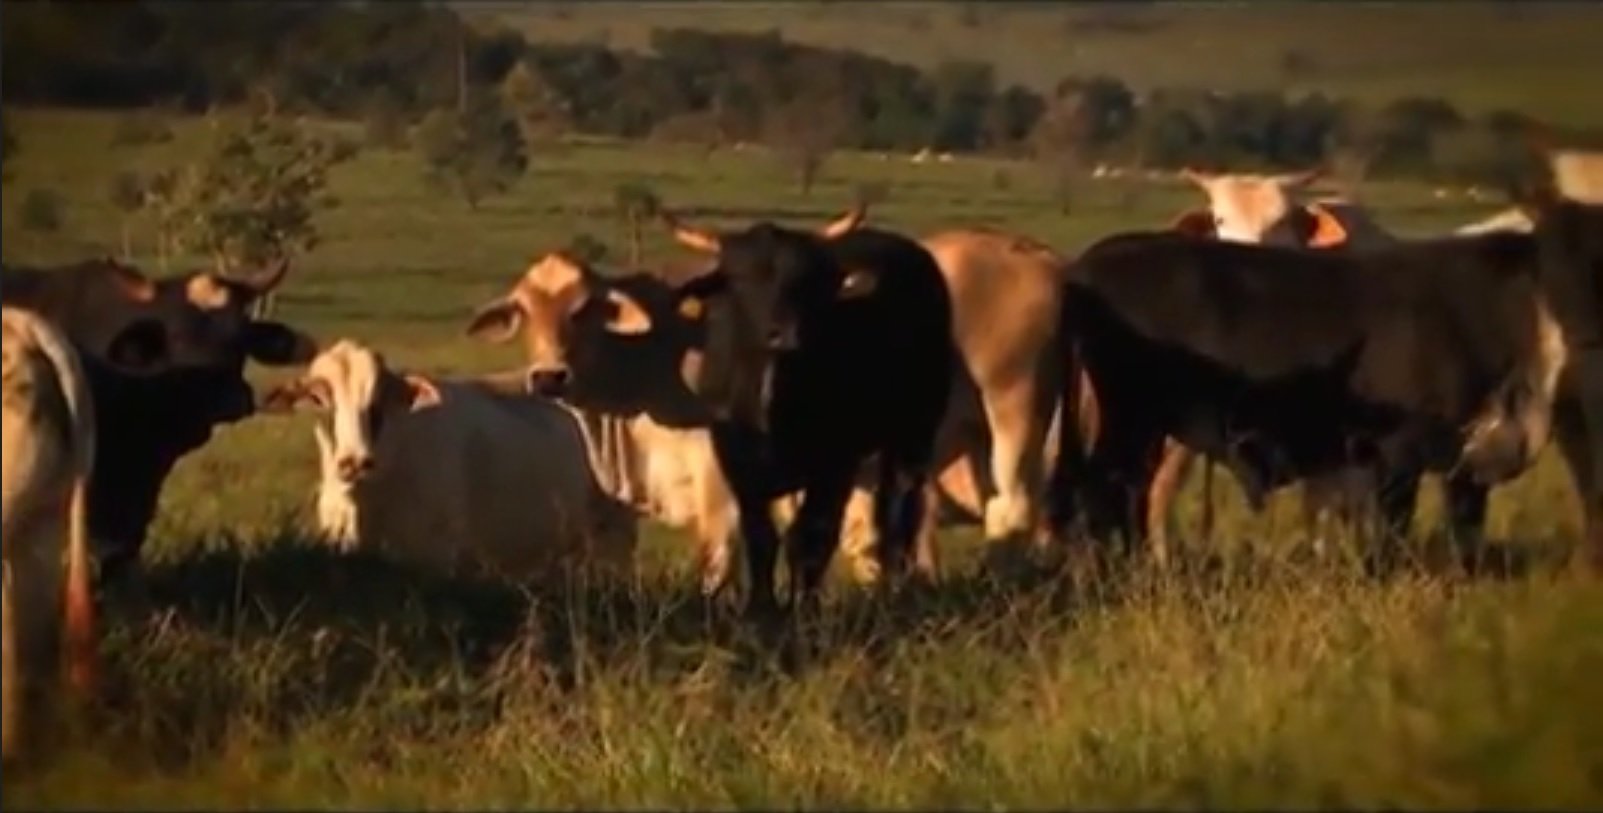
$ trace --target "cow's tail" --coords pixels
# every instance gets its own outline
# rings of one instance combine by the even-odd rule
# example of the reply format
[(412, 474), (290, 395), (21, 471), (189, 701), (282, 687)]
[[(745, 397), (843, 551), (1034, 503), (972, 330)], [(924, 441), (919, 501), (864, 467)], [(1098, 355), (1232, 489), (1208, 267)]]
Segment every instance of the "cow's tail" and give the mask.
[(1062, 535), (1075, 520), (1082, 509), (1077, 498), (1087, 464), (1087, 440), (1095, 437), (1098, 430), (1098, 405), (1093, 384), (1086, 372), (1079, 340), (1082, 319), (1080, 315), (1083, 294), (1072, 284), (1066, 284), (1057, 334), (1057, 356), (1061, 363), (1062, 377), (1059, 384), (1058, 425), (1058, 447), (1050, 478), (1049, 519), (1055, 532)]
[(92, 565), (89, 539), (87, 495), (94, 464), (95, 428), (96, 424), (94, 407), (86, 376), (75, 350), (55, 330), (36, 331), (39, 346), (54, 366), (62, 395), (68, 408), (72, 442), (73, 474), (68, 503), (68, 525), (62, 635), (63, 674), (71, 690), (86, 698), (92, 694), (97, 683), (98, 657), (95, 611), (92, 592)]

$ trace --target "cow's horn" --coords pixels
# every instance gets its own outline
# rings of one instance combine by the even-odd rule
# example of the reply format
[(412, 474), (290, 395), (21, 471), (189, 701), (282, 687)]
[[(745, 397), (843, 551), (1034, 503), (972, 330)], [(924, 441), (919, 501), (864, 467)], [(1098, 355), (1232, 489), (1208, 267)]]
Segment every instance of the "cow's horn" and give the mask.
[(827, 239), (837, 238), (858, 227), (866, 217), (866, 206), (864, 202), (858, 201), (853, 204), (850, 210), (840, 217), (819, 229), (818, 234)]
[(241, 278), (230, 280), (243, 286), (256, 295), (266, 294), (278, 286), (287, 274), (290, 263), (288, 257), (281, 256), (275, 260), (266, 269)]
[(715, 233), (694, 228), (684, 224), (666, 210), (662, 210), (658, 215), (680, 244), (695, 251), (717, 255), (721, 250), (721, 238)]

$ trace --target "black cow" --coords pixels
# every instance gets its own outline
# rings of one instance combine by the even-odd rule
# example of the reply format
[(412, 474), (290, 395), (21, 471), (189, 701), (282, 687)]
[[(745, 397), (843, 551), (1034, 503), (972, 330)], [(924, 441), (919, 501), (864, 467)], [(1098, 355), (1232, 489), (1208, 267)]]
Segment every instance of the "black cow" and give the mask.
[[(96, 413), (96, 452), (88, 499), (89, 530), (103, 558), (102, 575), (110, 575), (137, 555), (155, 510), (161, 486), (177, 461), (209, 439), (213, 426), (242, 419), (254, 411), (252, 391), (242, 375), (246, 358), (274, 365), (305, 363), (316, 353), (315, 341), (281, 324), (251, 319), (253, 301), (274, 289), (287, 276), (287, 261), (257, 274), (228, 277), (200, 272), (153, 280), (134, 269), (108, 260), (95, 260), (51, 269), (7, 268), (4, 278), (7, 301), (17, 298), (59, 326), (77, 350), (89, 382)], [(107, 324), (130, 325), (135, 341), (107, 341)]]
[[(1506, 233), (1406, 243), (1361, 254), (1329, 254), (1206, 240), (1167, 232), (1118, 235), (1096, 243), (1076, 262), (1064, 297), (1064, 357), (1085, 369), (1097, 395), (1101, 423), (1087, 459), (1077, 433), (1064, 431), (1053, 479), (1055, 523), (1061, 526), (1082, 508), (1093, 531), (1144, 539), (1144, 496), (1167, 434), (1222, 461), (1239, 477), (1251, 500), (1260, 505), (1269, 490), (1298, 479), (1356, 465), (1374, 472), (1392, 529), (1412, 506), (1412, 484), (1422, 470), (1451, 471), (1487, 484), (1510, 479), (1531, 465), (1547, 438), (1563, 351), (1539, 288), (1536, 242), (1527, 236)], [(1075, 409), (1074, 393), (1066, 389), (1063, 409)]]
[(181, 367), (149, 377), (125, 373), (86, 353), (82, 358), (97, 412), (95, 461), (88, 498), (88, 523), (100, 557), (102, 577), (113, 578), (138, 557), (167, 475), (182, 457), (207, 443), (215, 426), (236, 422), (254, 414), (254, 393), (242, 374), (247, 357), (269, 366), (307, 363), (315, 346), (310, 339), (277, 322), (256, 321), (248, 323), (241, 334), (225, 345), (233, 360), (207, 367)]
[(877, 455), (876, 520), (878, 551), (887, 573), (902, 573), (921, 516), (938, 427), (943, 417), (956, 361), (949, 293), (933, 257), (914, 240), (876, 229), (857, 228), (863, 213), (858, 209), (815, 234), (763, 223), (722, 235), (694, 229), (667, 218), (677, 240), (688, 247), (718, 256), (714, 269), (679, 286), (677, 293), (683, 308), (703, 311), (705, 351), (691, 383), (711, 412), (714, 448), (737, 499), (751, 582), (748, 611), (761, 612), (774, 607), (773, 581), (779, 540), (767, 509), (771, 499), (795, 490), (804, 492), (797, 516), (787, 532), (794, 599), (813, 600), (837, 545), (846, 501), (864, 462)]

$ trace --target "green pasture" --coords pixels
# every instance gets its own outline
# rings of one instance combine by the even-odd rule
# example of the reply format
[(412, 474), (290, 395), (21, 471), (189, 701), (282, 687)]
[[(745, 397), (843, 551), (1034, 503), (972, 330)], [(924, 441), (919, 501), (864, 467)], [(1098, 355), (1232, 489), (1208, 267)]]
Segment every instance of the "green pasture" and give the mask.
[[(1559, 565), (1577, 539), (1572, 492), (1556, 453), (1494, 495), (1489, 534), (1515, 568), (1470, 580), (1432, 565), (1439, 505), (1432, 483), (1421, 515), (1419, 567), (1373, 579), (1340, 552), (1315, 553), (1295, 521), (1295, 494), (1252, 517), (1223, 476), (1215, 540), (1187, 539), (1177, 570), (1039, 575), (1002, 584), (977, 572), (972, 528), (943, 534), (949, 578), (929, 595), (878, 597), (838, 584), (818, 628), (764, 638), (693, 600), (688, 539), (652, 528), (638, 586), (539, 592), (441, 579), (366, 555), (336, 556), (307, 535), (316, 469), (309, 419), (259, 417), (222, 430), (171, 477), (149, 545), (151, 607), (109, 619), (110, 691), (94, 732), (72, 733), (50, 766), (5, 777), (6, 807), (755, 807), (1376, 806), (1598, 808), (1603, 792), (1603, 592)], [(472, 308), (506, 288), (533, 258), (584, 231), (625, 256), (627, 228), (612, 209), (613, 188), (626, 181), (649, 182), (670, 206), (717, 225), (765, 217), (806, 225), (831, 219), (866, 181), (887, 185), (873, 222), (913, 234), (978, 223), (1025, 232), (1071, 253), (1112, 231), (1164, 224), (1201, 196), (1177, 180), (1084, 180), (1063, 213), (1042, 171), (1028, 164), (978, 159), (913, 165), (906, 157), (837, 153), (806, 198), (774, 157), (758, 149), (713, 151), (582, 141), (536, 151), (528, 177), (478, 210), (426, 186), (415, 155), (369, 149), (336, 170), (322, 245), (294, 266), (275, 313), (326, 340), (347, 336), (373, 344), (397, 367), (447, 375), (513, 365), (517, 351), (474, 344), (461, 334)], [(157, 169), (197, 149), (204, 122), (179, 121), (174, 142), (146, 147), (112, 147), (113, 113), (7, 111), (22, 148), (3, 195), (6, 261), (52, 261), (120, 251), (122, 223), (106, 192), (117, 171)], [(1495, 212), (1500, 203), (1436, 198), (1429, 187), (1374, 183), (1359, 191), (1387, 225), (1411, 235), (1439, 231)], [(60, 195), (64, 226), (49, 235), (26, 229), (16, 212), (31, 189)], [(649, 229), (646, 265), (693, 259)], [(157, 270), (148, 224), (132, 223), (136, 262)], [(1181, 511), (1188, 524), (1198, 512), (1194, 482)], [(287, 374), (253, 368), (259, 384)]]

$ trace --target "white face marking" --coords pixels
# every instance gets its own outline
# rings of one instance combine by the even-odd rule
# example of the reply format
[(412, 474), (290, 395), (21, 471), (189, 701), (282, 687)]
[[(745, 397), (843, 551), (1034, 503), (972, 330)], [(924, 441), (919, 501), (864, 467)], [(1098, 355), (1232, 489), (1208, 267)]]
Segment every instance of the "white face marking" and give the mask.
[(342, 460), (371, 460), (374, 456), (374, 441), (367, 416), (376, 403), (379, 383), (383, 370), (382, 361), (374, 351), (348, 340), (341, 340), (315, 358), (308, 369), (308, 377), (324, 382), (333, 403), (320, 405), (330, 411), (328, 425), (332, 435), (330, 444), (334, 466)]
[(1218, 239), (1246, 243), (1296, 246), (1295, 236), (1283, 225), (1292, 204), (1288, 190), (1280, 180), (1269, 176), (1241, 174), (1211, 176), (1204, 186), (1214, 218)]

